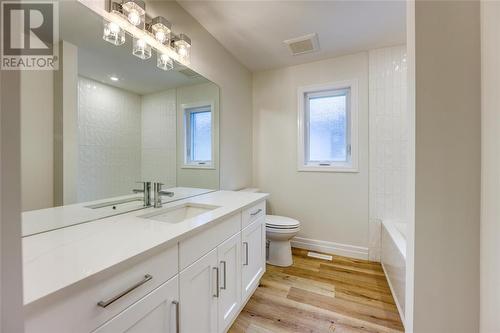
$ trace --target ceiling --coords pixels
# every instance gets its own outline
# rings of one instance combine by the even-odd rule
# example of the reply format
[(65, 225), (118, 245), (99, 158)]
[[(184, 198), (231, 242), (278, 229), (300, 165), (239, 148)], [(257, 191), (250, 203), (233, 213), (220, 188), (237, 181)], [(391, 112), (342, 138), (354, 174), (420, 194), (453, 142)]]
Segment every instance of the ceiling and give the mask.
[[(208, 0), (202, 1), (178, 0), (181, 6), (203, 25), (222, 45), (250, 70), (257, 71), (305, 63), (342, 55), (350, 54), (366, 50), (405, 43), (405, 18), (406, 14), (405, 1), (333, 1), (218, 1)], [(320, 50), (314, 53), (292, 56), (288, 48), (282, 41), (316, 32), (319, 37)]]
[[(102, 39), (103, 29), (103, 21), (101, 17), (78, 2), (74, 1), (61, 1), (59, 5), (60, 17), (60, 39), (67, 41), (78, 47), (78, 74), (100, 82), (143, 95), (166, 90), (176, 87), (190, 85), (209, 81), (199, 75), (193, 77), (186, 75), (178, 70), (184, 69), (178, 66), (176, 70), (164, 71), (156, 67), (156, 52), (147, 60), (142, 60), (132, 55), (132, 37), (127, 35), (125, 44), (116, 47)], [(111, 76), (119, 77), (119, 81), (115, 82), (110, 79)], [(197, 74), (193, 71), (188, 74)]]

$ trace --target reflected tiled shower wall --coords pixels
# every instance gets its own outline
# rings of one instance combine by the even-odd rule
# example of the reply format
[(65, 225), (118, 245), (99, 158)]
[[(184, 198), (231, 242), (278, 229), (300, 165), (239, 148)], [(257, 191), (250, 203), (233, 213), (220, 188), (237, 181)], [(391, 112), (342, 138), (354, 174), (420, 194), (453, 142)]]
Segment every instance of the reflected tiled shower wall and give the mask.
[(141, 173), (141, 96), (83, 77), (79, 77), (78, 84), (78, 161), (77, 198), (78, 202), (83, 202), (121, 195), (127, 194), (136, 186), (135, 181), (140, 179)]
[(145, 180), (162, 182), (165, 188), (176, 186), (176, 90), (172, 89), (157, 93), (142, 96), (83, 77), (79, 77), (78, 86), (78, 158), (77, 201), (83, 202), (123, 195), (132, 194), (132, 189), (138, 187), (137, 181)]
[(370, 260), (380, 261), (380, 246), (381, 228), (380, 221), (387, 220), (407, 221), (409, 212), (408, 200), (409, 144), (409, 118), (407, 110), (407, 77), (406, 46), (397, 46), (369, 51), (369, 114), (370, 174), (369, 197), (370, 215), (369, 232), (370, 236), (369, 245), (369, 254)]

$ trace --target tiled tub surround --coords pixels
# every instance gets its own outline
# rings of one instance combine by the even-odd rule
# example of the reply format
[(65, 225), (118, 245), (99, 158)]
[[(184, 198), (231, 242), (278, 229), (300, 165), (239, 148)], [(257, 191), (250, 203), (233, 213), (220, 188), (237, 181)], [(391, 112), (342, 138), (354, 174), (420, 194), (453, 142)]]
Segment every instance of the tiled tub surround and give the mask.
[(403, 323), (405, 322), (405, 308), (406, 264), (406, 223), (402, 223), (395, 221), (386, 220), (382, 222), (381, 248), (382, 266), (384, 270)]
[(165, 187), (174, 187), (176, 183), (176, 90), (172, 89), (157, 93), (142, 96), (83, 77), (79, 77), (78, 84), (78, 169), (77, 192), (78, 202), (83, 202), (118, 196), (128, 193), (136, 186), (135, 182), (144, 179), (151, 179), (163, 182)]
[(370, 216), (369, 227), (369, 260), (380, 261), (381, 221), (388, 220), (407, 221), (408, 215), (408, 176), (409, 164), (408, 155), (409, 143), (408, 130), (409, 118), (406, 105), (407, 83), (406, 46), (397, 46), (369, 51), (369, 134), (370, 156), (369, 212)]

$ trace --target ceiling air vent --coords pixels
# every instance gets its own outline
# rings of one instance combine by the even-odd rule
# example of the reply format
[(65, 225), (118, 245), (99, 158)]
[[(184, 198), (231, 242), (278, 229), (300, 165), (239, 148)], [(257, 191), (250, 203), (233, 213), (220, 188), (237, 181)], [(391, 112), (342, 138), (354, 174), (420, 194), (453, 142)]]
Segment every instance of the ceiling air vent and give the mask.
[(289, 48), (293, 56), (294, 55), (298, 55), (318, 51), (319, 49), (319, 42), (317, 33), (313, 33), (307, 35), (291, 39), (285, 40), (284, 42)]
[(194, 71), (184, 67), (184, 68), (178, 70), (179, 72), (183, 74), (189, 78), (197, 78), (202, 77), (199, 74)]

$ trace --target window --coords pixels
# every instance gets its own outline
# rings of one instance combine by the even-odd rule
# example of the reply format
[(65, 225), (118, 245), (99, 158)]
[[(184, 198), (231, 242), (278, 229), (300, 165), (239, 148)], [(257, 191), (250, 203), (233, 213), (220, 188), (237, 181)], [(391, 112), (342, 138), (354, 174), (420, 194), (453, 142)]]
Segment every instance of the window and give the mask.
[(319, 86), (299, 88), (299, 133), (298, 154), (299, 158), (298, 165), (299, 171), (324, 171), (357, 172), (357, 158), (356, 154), (357, 134), (357, 88), (356, 81)]
[(213, 155), (213, 138), (212, 105), (201, 105), (203, 106), (184, 107), (185, 129), (185, 164), (192, 167), (212, 167)]

